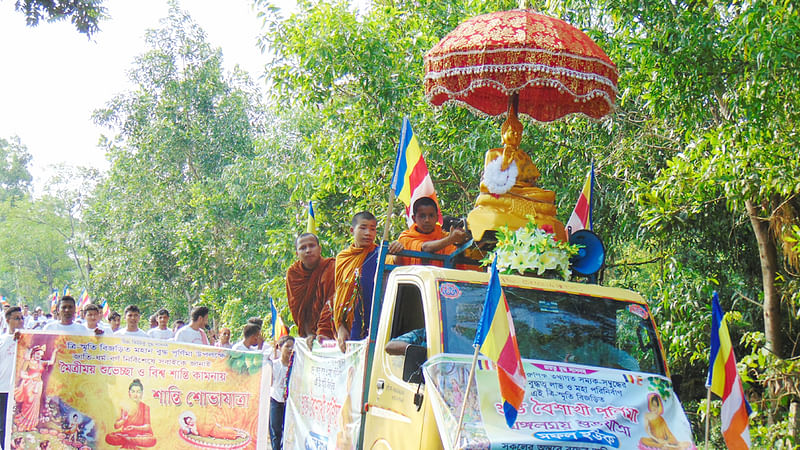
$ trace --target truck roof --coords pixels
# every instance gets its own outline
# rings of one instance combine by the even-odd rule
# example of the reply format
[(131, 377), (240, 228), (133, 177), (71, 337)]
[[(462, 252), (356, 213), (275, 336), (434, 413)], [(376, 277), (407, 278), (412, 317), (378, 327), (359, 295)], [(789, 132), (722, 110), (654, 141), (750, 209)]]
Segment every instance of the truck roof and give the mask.
[[(646, 302), (638, 293), (626, 289), (552, 279), (547, 279), (533, 276), (505, 275), (500, 274), (500, 278), (502, 286), (511, 286), (569, 293), (595, 297), (610, 298), (634, 302), (645, 306)], [(424, 281), (457, 281), (488, 284), (489, 278), (489, 273), (469, 270), (451, 269), (432, 266), (413, 265), (409, 266), (395, 266), (390, 276), (401, 277), (405, 275), (412, 275), (420, 277)]]

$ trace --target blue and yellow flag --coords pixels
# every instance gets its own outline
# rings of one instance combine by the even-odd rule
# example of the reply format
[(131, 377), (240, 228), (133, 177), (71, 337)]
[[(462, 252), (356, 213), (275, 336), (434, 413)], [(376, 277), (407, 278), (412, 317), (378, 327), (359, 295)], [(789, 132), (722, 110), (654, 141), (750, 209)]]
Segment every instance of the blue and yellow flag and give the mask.
[(313, 207), (313, 201), (308, 201), (308, 219), (306, 231), (308, 233), (312, 233), (317, 235), (317, 230), (315, 213)]

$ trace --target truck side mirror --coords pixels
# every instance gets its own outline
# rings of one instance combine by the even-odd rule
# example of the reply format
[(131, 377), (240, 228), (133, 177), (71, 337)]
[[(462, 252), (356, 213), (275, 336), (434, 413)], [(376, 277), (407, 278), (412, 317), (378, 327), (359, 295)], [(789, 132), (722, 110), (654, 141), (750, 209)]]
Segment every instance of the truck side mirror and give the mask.
[(403, 381), (411, 383), (422, 383), (422, 378), (421, 366), (427, 359), (427, 348), (423, 346), (413, 345), (409, 345), (406, 349), (404, 360), (403, 373), (402, 377)]

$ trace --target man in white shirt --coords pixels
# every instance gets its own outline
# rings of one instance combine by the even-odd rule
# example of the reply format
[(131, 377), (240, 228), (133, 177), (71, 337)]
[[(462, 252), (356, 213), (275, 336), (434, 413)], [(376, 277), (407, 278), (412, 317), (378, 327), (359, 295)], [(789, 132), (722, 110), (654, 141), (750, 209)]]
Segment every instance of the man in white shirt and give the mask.
[(60, 320), (49, 323), (42, 329), (45, 331), (55, 331), (63, 334), (67, 334), (83, 336), (90, 336), (95, 334), (84, 326), (73, 322), (76, 308), (76, 304), (74, 298), (70, 296), (63, 296), (59, 302), (58, 311)]
[(4, 300), (2, 302), (3, 310), (1, 315), (0, 316), (0, 334), (5, 333), (6, 333), (7, 329), (7, 323), (5, 317), (5, 313), (9, 310), (10, 306), (10, 304)]
[(204, 306), (199, 306), (192, 309), (191, 314), (191, 323), (188, 325), (183, 327), (176, 332), (174, 339), (175, 341), (180, 342), (191, 343), (205, 345), (209, 345), (208, 339), (205, 333), (204, 329), (208, 322), (209, 309)]
[(30, 329), (31, 327), (31, 322), (33, 318), (29, 310), (29, 306), (26, 304), (22, 306), (23, 324), (23, 328), (26, 329)]
[(251, 351), (251, 346), (256, 345), (258, 342), (261, 329), (258, 325), (249, 323), (244, 326), (243, 331), (243, 340), (236, 343), (232, 346), (231, 350), (244, 351)]
[(34, 314), (31, 329), (42, 329), (46, 323), (47, 320), (41, 307), (35, 307)]
[(111, 335), (110, 327), (100, 321), (100, 307), (94, 304), (90, 304), (84, 307), (85, 320), (84, 324), (86, 328), (95, 332), (99, 329), (102, 334), (107, 335)]
[[(17, 345), (14, 334), (22, 327), (23, 319), (20, 307), (14, 306), (6, 309), (4, 316), (5, 320), (8, 325), (7, 333), (0, 336), (0, 361), (4, 361), (0, 366), (0, 417), (5, 419), (8, 396), (11, 390), (13, 383), (13, 362), (16, 358), (16, 349)], [(5, 420), (0, 423), (0, 443), (5, 442)]]
[(139, 328), (138, 325), (140, 318), (140, 311), (137, 305), (129, 305), (124, 309), (124, 314), (126, 323), (126, 327), (120, 329), (114, 333), (114, 336), (127, 337), (139, 337), (148, 338), (148, 334)]
[(151, 338), (157, 339), (168, 340), (173, 339), (174, 335), (172, 330), (168, 328), (168, 324), (170, 315), (168, 309), (162, 308), (157, 312), (156, 317), (157, 323), (157, 327), (149, 329), (147, 333)]

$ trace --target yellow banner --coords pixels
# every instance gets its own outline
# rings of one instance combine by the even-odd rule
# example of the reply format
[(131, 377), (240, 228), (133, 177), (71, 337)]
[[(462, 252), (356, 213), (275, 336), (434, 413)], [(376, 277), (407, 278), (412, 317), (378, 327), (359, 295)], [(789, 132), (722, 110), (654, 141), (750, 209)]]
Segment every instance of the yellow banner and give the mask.
[(38, 333), (22, 335), (18, 343), (13, 390), (9, 395), (9, 410), (6, 422), (8, 448), (31, 449), (68, 449), (73, 450), (135, 448), (180, 449), (263, 449), (268, 441), (267, 430), (268, 413), (259, 414), (259, 403), (268, 404), (270, 367), (265, 367), (262, 354), (156, 340), (107, 337), (88, 337)]

